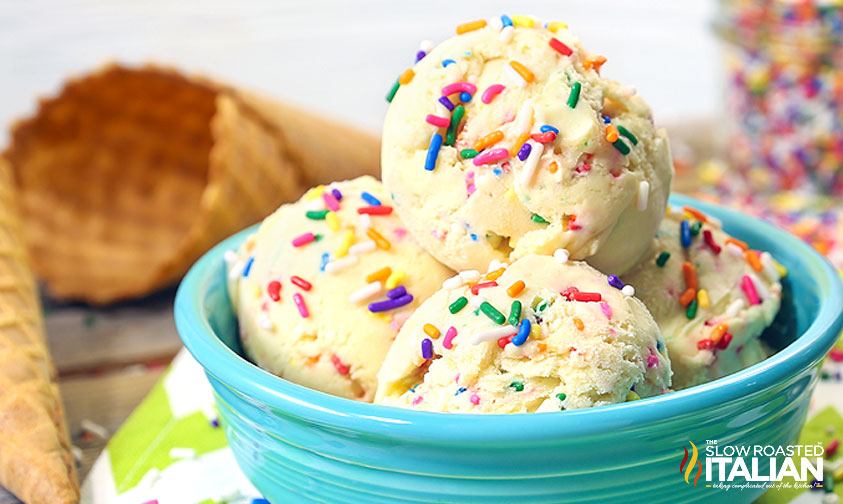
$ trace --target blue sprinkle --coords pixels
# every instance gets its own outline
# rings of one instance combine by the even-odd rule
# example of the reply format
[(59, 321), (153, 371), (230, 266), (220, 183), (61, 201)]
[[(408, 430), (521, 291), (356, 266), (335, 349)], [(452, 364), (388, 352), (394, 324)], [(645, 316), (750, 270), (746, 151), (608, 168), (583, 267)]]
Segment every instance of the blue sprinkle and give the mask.
[(518, 332), (512, 339), (511, 342), (516, 346), (520, 346), (524, 344), (529, 336), (531, 329), (531, 322), (525, 318), (520, 324)]
[(382, 205), (381, 201), (371, 194), (365, 191), (361, 193), (361, 198), (370, 205), (373, 206), (380, 206)]
[(329, 261), (330, 255), (329, 253), (323, 253), (321, 257), (320, 264), (320, 272), (324, 272), (325, 268)]
[(417, 52), (415, 61), (417, 62), (421, 60), (426, 56), (426, 52), (421, 50)]
[(455, 60), (451, 59), (444, 59), (446, 60), (442, 60), (442, 65), (443, 67), (447, 67), (448, 65), (456, 63)]
[(513, 26), (512, 20), (509, 16), (505, 14), (501, 16), (501, 20), (503, 25), (503, 27), (509, 26)]
[(500, 177), (502, 174), (502, 170), (499, 168), (494, 168), (493, 170), (493, 174), (498, 177)]
[(247, 261), (243, 270), (242, 276), (246, 278), (249, 274), (251, 268), (254, 261), (254, 257), (250, 257)]
[(471, 94), (467, 92), (461, 92), (459, 96), (460, 100), (464, 103), (470, 102), (472, 98)]
[(657, 350), (661, 350), (662, 348), (662, 343), (659, 341), (657, 341)]
[(439, 100), (439, 103), (446, 107), (449, 111), (453, 112), (454, 108), (455, 110), (455, 105), (451, 102), (449, 98), (445, 96), (441, 96)]
[(552, 126), (545, 124), (540, 127), (540, 132), (545, 133), (549, 131), (551, 131), (558, 135), (559, 131), (558, 129)]
[(431, 138), (431, 139), (425, 162), (424, 170), (431, 171), (435, 169), (439, 151), (441, 147), (443, 140), (442, 135), (436, 132)]
[(469, 57), (473, 54), (472, 53), (471, 51), (466, 51), (462, 54), (464, 54), (464, 56)]
[(690, 226), (688, 220), (682, 220), (680, 224), (680, 233), (681, 245), (686, 248), (691, 245), (691, 235)]
[(272, 504), (267, 499), (261, 498), (256, 498), (251, 501), (251, 504)]
[(331, 190), (331, 193), (337, 201), (341, 201), (343, 196), (342, 197), (342, 193), (337, 189), (335, 188)]
[(454, 395), (456, 396), (466, 391), (467, 389), (464, 387), (460, 387), (456, 392)]
[(433, 352), (432, 341), (428, 338), (424, 338), (421, 343), (422, 357), (427, 360), (432, 358)]
[(611, 118), (608, 116), (603, 116), (602, 118), (605, 124), (610, 124), (611, 122)]
[(470, 235), (473, 241), (477, 241), (478, 239), (477, 234), (473, 233)]
[(532, 147), (530, 143), (525, 142), (520, 149), (518, 153), (518, 159), (522, 161), (525, 161), (529, 155), (531, 151)]

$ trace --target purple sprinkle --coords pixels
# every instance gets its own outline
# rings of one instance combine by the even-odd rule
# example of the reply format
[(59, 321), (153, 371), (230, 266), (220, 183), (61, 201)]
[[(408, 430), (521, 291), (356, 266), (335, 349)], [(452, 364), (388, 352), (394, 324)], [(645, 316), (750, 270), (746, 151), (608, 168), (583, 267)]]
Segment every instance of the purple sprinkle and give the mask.
[(611, 286), (616, 288), (617, 289), (623, 289), (624, 285), (624, 283), (615, 275), (609, 275), (608, 278), (608, 282)]
[(532, 148), (530, 143), (525, 142), (520, 149), (518, 153), (518, 158), (522, 161), (526, 160), (530, 153)]
[(406, 291), (405, 286), (401, 285), (387, 292), (386, 296), (390, 299), (395, 299), (405, 295)]
[(413, 296), (410, 294), (406, 294), (394, 299), (390, 299), (369, 304), (368, 309), (374, 313), (392, 310), (408, 304), (413, 301)]
[(450, 111), (454, 111), (455, 107), (455, 105), (451, 102), (449, 98), (445, 96), (441, 96), (443, 97), (440, 97), (439, 102), (443, 105)]
[(331, 193), (337, 201), (343, 200), (342, 199), (342, 193), (337, 189), (335, 188), (331, 190)]
[(421, 60), (426, 56), (426, 52), (421, 50), (417, 52), (416, 57), (416, 62), (420, 61)]
[(427, 360), (427, 359), (431, 359), (433, 355), (433, 351), (432, 342), (429, 338), (424, 338), (421, 343), (422, 357)]
[(215, 418), (211, 420), (211, 425), (216, 428), (219, 427), (219, 420), (216, 418)]

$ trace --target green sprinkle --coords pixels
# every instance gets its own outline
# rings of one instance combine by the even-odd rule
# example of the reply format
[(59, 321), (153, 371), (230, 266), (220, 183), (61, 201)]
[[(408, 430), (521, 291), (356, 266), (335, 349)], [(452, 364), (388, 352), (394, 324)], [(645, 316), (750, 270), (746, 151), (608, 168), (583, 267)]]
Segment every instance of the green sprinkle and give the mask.
[(671, 255), (668, 251), (665, 251), (661, 252), (656, 260), (656, 264), (660, 267), (664, 267), (664, 266), (670, 257)]
[(698, 302), (696, 298), (694, 298), (690, 303), (687, 308), (686, 313), (686, 318), (691, 319), (695, 318), (697, 312)]
[(389, 104), (392, 101), (400, 86), (400, 82), (397, 78), (392, 87), (386, 96), (386, 100)]
[(500, 325), (506, 324), (506, 319), (504, 315), (500, 312), (492, 305), (489, 302), (485, 301), (480, 305), (480, 310), (488, 317), (495, 322)]
[(456, 136), (456, 132), (457, 128), (465, 113), (465, 109), (462, 105), (458, 105), (452, 114), (451, 118), (451, 122), (447, 130), (446, 136), (446, 140), (445, 145), (452, 146), (455, 144)]
[(639, 400), (641, 399), (640, 395), (635, 392), (634, 390), (630, 390), (626, 398), (627, 401), (632, 401)]
[(702, 223), (701, 221), (696, 221), (691, 225), (690, 229), (691, 233), (692, 236), (696, 236), (699, 234), (703, 224)]
[(533, 222), (541, 224), (549, 224), (549, 221), (548, 221), (538, 214), (534, 213), (533, 213), (531, 218)]
[(571, 108), (575, 108), (578, 102), (581, 89), (581, 83), (575, 81), (572, 87), (567, 101), (567, 105)]
[(514, 300), (512, 303), (508, 320), (508, 324), (515, 326), (519, 325), (522, 308), (522, 303), (518, 300)]
[(619, 138), (619, 139), (614, 142), (613, 141), (613, 146), (620, 152), (624, 155), (628, 155), (630, 153), (630, 149), (628, 145)]
[(560, 393), (556, 395), (556, 398), (559, 399), (560, 402), (565, 400), (566, 398), (567, 397), (565, 393)]
[(524, 387), (523, 383), (519, 381), (513, 381), (509, 386), (509, 387), (514, 389), (518, 392), (519, 392), (523, 391)]
[(329, 210), (322, 210), (318, 211), (306, 211), (306, 218), (314, 220), (325, 220), (326, 216), (329, 212)]
[(451, 314), (456, 314), (466, 306), (468, 302), (467, 298), (464, 296), (462, 296), (456, 300), (449, 306), (449, 310)]
[(538, 305), (538, 307), (536, 309), (537, 312), (542, 312), (546, 309), (548, 305), (547, 301), (545, 301)]
[(315, 234), (315, 241), (320, 241), (323, 237), (323, 235), (321, 234)]
[(617, 124), (617, 129), (619, 134), (625, 137), (630, 140), (633, 145), (638, 145), (638, 139), (627, 129), (623, 126)]
[(461, 158), (466, 159), (470, 159), (475, 157), (480, 153), (474, 149), (463, 149), (460, 153)]

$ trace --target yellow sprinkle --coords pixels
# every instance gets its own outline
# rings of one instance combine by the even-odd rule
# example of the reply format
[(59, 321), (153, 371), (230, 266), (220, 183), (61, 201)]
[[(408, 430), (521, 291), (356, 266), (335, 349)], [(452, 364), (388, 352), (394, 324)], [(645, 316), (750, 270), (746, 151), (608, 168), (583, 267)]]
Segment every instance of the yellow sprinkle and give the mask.
[(786, 268), (777, 261), (773, 259), (774, 265), (780, 276), (780, 277), (784, 277), (786, 276), (788, 272), (787, 268)]
[(496, 280), (505, 272), (505, 269), (506, 268), (502, 267), (498, 269), (490, 272), (485, 275), (484, 279), (489, 281)]
[(389, 290), (393, 289), (398, 286), (401, 281), (405, 278), (405, 271), (397, 270), (392, 272), (385, 282), (385, 289)]
[(440, 335), (440, 332), (436, 327), (429, 323), (426, 323), (423, 327), (424, 332), (433, 339), (438, 339)]
[(698, 304), (700, 308), (708, 308), (710, 303), (708, 294), (705, 289), (700, 289), (697, 294)]
[(321, 197), (325, 190), (325, 185), (319, 185), (308, 190), (304, 197), (305, 200), (312, 200)]
[(255, 298), (260, 298), (262, 295), (262, 290), (260, 286), (255, 284), (253, 293)]
[(561, 22), (549, 22), (547, 26), (547, 29), (554, 32), (560, 29), (568, 29), (568, 27), (567, 23)]
[(578, 330), (582, 331), (584, 328), (584, 324), (581, 319), (580, 319), (576, 317), (573, 320), (574, 323)]
[(331, 211), (326, 214), (326, 222), (328, 225), (330, 230), (335, 232), (340, 230), (340, 222), (338, 216), (335, 212)]
[(516, 26), (526, 27), (530, 28), (534, 26), (534, 20), (532, 17), (524, 15), (516, 15), (518, 14), (510, 16), (512, 23)]
[(399, 84), (404, 85), (408, 84), (412, 81), (415, 75), (414, 71), (411, 69), (406, 69), (399, 77)]
[(371, 283), (375, 281), (382, 281), (388, 278), (392, 273), (391, 267), (385, 267), (381, 269), (370, 274), (366, 278), (366, 282)]
[(367, 234), (376, 244), (380, 248), (388, 251), (391, 247), (391, 243), (378, 232), (373, 228), (371, 227), (367, 229)]
[(665, 212), (665, 216), (670, 216), (672, 210), (670, 205), (667, 205), (666, 208)]
[(346, 230), (344, 234), (340, 245), (335, 254), (337, 258), (346, 256), (350, 247), (354, 242), (354, 232), (350, 230)]
[(484, 28), (488, 23), (484, 20), (475, 20), (477, 21), (467, 22), (457, 26), (456, 31), (458, 35)]
[[(530, 337), (533, 339), (541, 339), (542, 337), (542, 333), (541, 328), (539, 324), (534, 324), (531, 326), (531, 330)], [(541, 349), (541, 346), (545, 346), (546, 349), (546, 347), (543, 343), (539, 343)]]
[(506, 193), (506, 197), (514, 201), (518, 199), (517, 193), (511, 188), (509, 188)]
[(638, 394), (634, 391), (630, 390), (626, 398), (627, 401), (631, 401), (640, 400), (641, 398), (639, 394)]

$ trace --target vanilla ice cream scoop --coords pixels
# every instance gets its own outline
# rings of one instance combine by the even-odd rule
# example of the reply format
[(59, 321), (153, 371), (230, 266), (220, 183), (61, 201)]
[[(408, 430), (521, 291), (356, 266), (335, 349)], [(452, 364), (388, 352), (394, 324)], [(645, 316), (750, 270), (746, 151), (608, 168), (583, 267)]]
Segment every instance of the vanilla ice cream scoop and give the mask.
[(621, 274), (634, 265), (649, 247), (665, 209), (673, 170), (666, 133), (655, 128), (649, 106), (631, 89), (599, 76), (604, 58), (587, 53), (568, 29), (553, 24), (554, 29), (481, 23), (458, 29), (463, 33), (438, 45), (407, 73), (392, 100), (384, 123), (382, 149), (382, 176), (397, 211), (422, 246), (443, 263), (455, 269), (485, 269), (491, 261), (515, 259), (531, 253), (550, 254), (560, 247), (568, 250), (572, 259), (584, 260), (605, 273)]
[(671, 366), (657, 326), (642, 302), (627, 294), (617, 277), (607, 277), (581, 261), (562, 263), (552, 256), (528, 255), (481, 277), (476, 271), (465, 271), (446, 281), (442, 289), (425, 301), (404, 324), (378, 375), (377, 403), (431, 411), (477, 413), (512, 413), (556, 411), (616, 403), (665, 393), (671, 384)]
[(664, 220), (648, 254), (640, 264), (623, 276), (623, 280), (634, 286), (637, 295), (649, 309), (660, 328), (670, 353), (674, 372), (673, 384), (675, 389), (682, 389), (730, 374), (765, 359), (769, 354), (759, 336), (773, 321), (780, 307), (782, 291), (779, 267), (769, 253), (750, 250), (747, 245), (722, 231), (717, 221), (692, 208), (672, 209)]
[(410, 313), (453, 273), (418, 246), (394, 213), (381, 183), (369, 176), (311, 189), (300, 201), (282, 206), (263, 221), (257, 232), (245, 240), (239, 251), (226, 253), (228, 268), (228, 290), (239, 321), (242, 344), (247, 355), (259, 366), (290, 381), (331, 394), (371, 402), (376, 388), (376, 374), (397, 332)]

